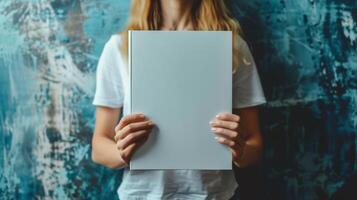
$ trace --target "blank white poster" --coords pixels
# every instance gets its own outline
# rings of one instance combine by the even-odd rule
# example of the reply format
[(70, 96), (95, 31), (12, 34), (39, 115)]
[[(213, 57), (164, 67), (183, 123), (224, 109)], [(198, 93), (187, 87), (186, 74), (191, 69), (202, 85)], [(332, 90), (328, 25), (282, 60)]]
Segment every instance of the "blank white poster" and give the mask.
[(209, 122), (220, 112), (232, 112), (232, 31), (129, 31), (129, 46), (130, 102), (129, 111), (134, 112), (142, 112), (156, 124), (147, 141), (136, 151), (131, 160), (130, 165), (130, 170), (141, 169), (171, 169), (232, 170), (232, 159), (230, 149), (216, 141)]

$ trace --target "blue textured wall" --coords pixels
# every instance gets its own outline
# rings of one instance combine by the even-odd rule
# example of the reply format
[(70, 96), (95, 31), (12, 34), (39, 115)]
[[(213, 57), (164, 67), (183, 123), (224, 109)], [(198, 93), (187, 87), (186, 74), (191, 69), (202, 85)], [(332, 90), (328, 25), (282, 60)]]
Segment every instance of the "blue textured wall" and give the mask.
[[(121, 172), (112, 171), (92, 163), (90, 159), (90, 141), (94, 124), (94, 108), (91, 104), (94, 92), (96, 63), (105, 42), (111, 34), (123, 27), (128, 13), (128, 0), (75, 1), (71, 0), (52, 1), (46, 0), (1, 0), (0, 5), (0, 131), (0, 199), (32, 199), (51, 197), (55, 199), (116, 199), (116, 187), (120, 184)], [(252, 0), (238, 1), (230, 0), (229, 7), (240, 21), (257, 63), (266, 95), (269, 102), (262, 110), (262, 124), (265, 140), (264, 180), (268, 199), (322, 199), (330, 196), (337, 191), (357, 168), (357, 24), (357, 2), (353, 0), (292, 0), (288, 1), (274, 0)]]
[(271, 199), (322, 199), (332, 196), (357, 169), (357, 0), (329, 0), (325, 1), (309, 0), (292, 0), (288, 1), (274, 0), (251, 0), (249, 1), (238, 1), (231, 6), (240, 20), (245, 31), (246, 36), (250, 42), (261, 76), (265, 93), (269, 101), (268, 105), (263, 109), (262, 118), (266, 149), (265, 154), (265, 161), (266, 189)]

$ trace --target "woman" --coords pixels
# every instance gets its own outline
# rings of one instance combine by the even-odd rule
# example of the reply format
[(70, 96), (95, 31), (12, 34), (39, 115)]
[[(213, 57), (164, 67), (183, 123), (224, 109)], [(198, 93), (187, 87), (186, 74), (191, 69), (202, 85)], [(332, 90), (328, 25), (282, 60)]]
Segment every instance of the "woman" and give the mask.
[[(234, 55), (232, 71), (233, 81), (233, 113), (217, 113), (217, 117), (213, 115), (210, 124), (218, 142), (227, 146), (232, 151), (232, 163), (238, 167), (244, 167), (256, 164), (261, 159), (262, 145), (262, 139), (259, 127), (257, 106), (266, 102), (254, 61), (246, 43), (239, 35), (240, 31), (239, 25), (228, 13), (223, 1), (211, 0), (133, 0), (129, 23), (124, 32), (112, 35), (105, 45), (97, 66), (97, 82), (96, 91), (93, 103), (96, 107), (96, 121), (92, 144), (92, 161), (114, 169), (124, 168), (123, 180), (117, 191), (120, 199), (217, 199), (228, 199), (232, 197), (237, 186), (233, 171), (227, 170), (129, 170), (128, 165), (133, 154), (148, 138), (155, 123), (146, 117), (144, 113), (128, 114), (127, 109), (127, 99), (125, 95), (128, 91), (128, 74), (126, 61), (127, 53), (127, 30), (233, 30), (233, 51)], [(123, 109), (123, 118), (118, 119)]]

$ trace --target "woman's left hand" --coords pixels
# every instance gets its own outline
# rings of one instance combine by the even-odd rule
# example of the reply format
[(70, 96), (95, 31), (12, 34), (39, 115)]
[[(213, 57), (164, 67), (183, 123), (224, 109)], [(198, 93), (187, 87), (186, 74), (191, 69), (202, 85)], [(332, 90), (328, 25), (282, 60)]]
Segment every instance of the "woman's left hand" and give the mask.
[(233, 162), (237, 165), (237, 161), (239, 160), (241, 155), (243, 151), (245, 142), (242, 136), (238, 132), (238, 130), (240, 118), (239, 116), (234, 114), (225, 112), (226, 113), (220, 113), (212, 120), (208, 123), (211, 125), (211, 130), (217, 135), (215, 138), (218, 142), (227, 146), (231, 150), (232, 154)]

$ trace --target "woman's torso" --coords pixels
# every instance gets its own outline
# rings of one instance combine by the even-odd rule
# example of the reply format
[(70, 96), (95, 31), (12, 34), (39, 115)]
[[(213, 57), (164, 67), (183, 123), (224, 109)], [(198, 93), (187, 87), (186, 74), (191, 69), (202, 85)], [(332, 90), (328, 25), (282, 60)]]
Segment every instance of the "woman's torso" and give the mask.
[[(202, 199), (217, 199), (222, 200), (229, 199), (233, 194), (238, 185), (237, 184), (232, 170), (149, 170), (130, 170), (126, 166), (124, 169), (123, 179), (118, 189), (118, 194), (120, 199), (193, 199), (197, 200)], [(122, 64), (118, 65), (121, 67), (120, 72), (124, 93), (123, 116), (129, 114), (128, 105), (129, 100), (127, 97), (129, 86), (128, 72), (125, 63), (119, 53), (117, 59)], [(115, 34), (111, 37), (109, 42), (113, 42), (118, 46), (120, 45), (122, 40), (120, 35)]]

